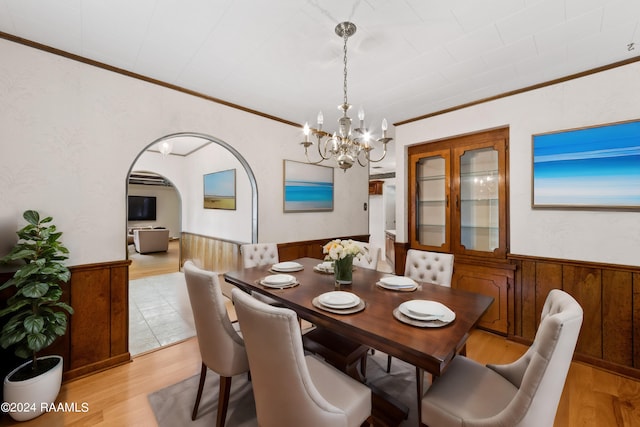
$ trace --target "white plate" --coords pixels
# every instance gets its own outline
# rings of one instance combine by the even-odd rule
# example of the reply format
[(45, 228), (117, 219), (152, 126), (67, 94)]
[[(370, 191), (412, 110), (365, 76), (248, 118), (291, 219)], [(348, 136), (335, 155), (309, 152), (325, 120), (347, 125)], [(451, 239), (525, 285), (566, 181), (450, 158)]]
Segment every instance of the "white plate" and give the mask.
[(318, 301), (323, 305), (330, 308), (339, 309), (346, 309), (351, 308), (357, 306), (360, 302), (360, 298), (356, 295), (352, 293), (343, 291), (333, 291), (322, 294), (318, 297)]
[(413, 300), (402, 303), (398, 308), (401, 313), (413, 319), (424, 321), (434, 321), (436, 320), (447, 323), (453, 321), (455, 318), (455, 313), (447, 307), (439, 302), (426, 300)]
[(280, 286), (290, 284), (295, 282), (295, 277), (291, 275), (285, 274), (276, 274), (274, 275), (269, 275), (262, 279), (262, 282), (268, 285)]
[(272, 270), (276, 271), (287, 272), (299, 271), (303, 269), (302, 265), (296, 262), (279, 262), (281, 263), (277, 263), (272, 266)]
[(398, 286), (388, 285), (381, 282), (377, 282), (376, 284), (380, 287), (384, 289), (395, 291), (412, 291), (417, 289), (417, 285), (408, 285)]
[(418, 285), (413, 279), (407, 277), (401, 276), (385, 276), (379, 280), (379, 282), (389, 288), (394, 288), (392, 287), (401, 288), (412, 288)]

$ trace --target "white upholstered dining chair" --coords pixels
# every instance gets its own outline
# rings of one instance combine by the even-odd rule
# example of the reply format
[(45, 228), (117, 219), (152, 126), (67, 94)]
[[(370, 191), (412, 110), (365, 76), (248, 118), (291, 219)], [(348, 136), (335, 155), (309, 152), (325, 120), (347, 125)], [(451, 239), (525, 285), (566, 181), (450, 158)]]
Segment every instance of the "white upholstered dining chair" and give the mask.
[(552, 427), (583, 319), (583, 310), (572, 296), (555, 288), (548, 295), (542, 310), (541, 321), (532, 345), (523, 356), (511, 364), (501, 365), (482, 365), (463, 356), (456, 356), (447, 370), (427, 391), (421, 401), (421, 423), (430, 427), (466, 426), (473, 427), (504, 426), (523, 427)]
[(381, 248), (371, 244), (367, 242), (353, 241), (362, 249), (362, 253), (357, 256), (353, 259), (353, 265), (365, 268), (376, 270), (380, 256)]
[(230, 393), (232, 377), (249, 371), (249, 364), (244, 345), (244, 341), (229, 319), (221, 289), (217, 273), (200, 269), (191, 261), (186, 261), (183, 268), (199, 346), (202, 362), (199, 385), (192, 415), (192, 421), (196, 418), (206, 376), (208, 368), (219, 374), (220, 380), (216, 426), (223, 427), (225, 422)]
[[(269, 265), (275, 264), (279, 262), (279, 257), (277, 245), (276, 243), (256, 243), (254, 244), (244, 244), (240, 246), (240, 249), (243, 268), (250, 268), (258, 266)], [(277, 305), (279, 304), (276, 300), (256, 292), (252, 292), (251, 295), (269, 304)]]
[[(454, 255), (450, 254), (410, 249), (407, 252), (404, 277), (405, 276), (417, 281), (432, 283), (442, 286), (451, 287), (454, 262)], [(387, 364), (387, 373), (390, 372), (392, 358), (388, 355)]]
[(240, 246), (241, 255), (243, 266), (244, 268), (248, 268), (265, 265), (274, 264), (279, 262), (278, 248), (276, 243), (257, 243), (253, 244), (244, 244)]
[(451, 286), (454, 262), (454, 255), (450, 254), (409, 249), (407, 252), (404, 275), (417, 281), (427, 282), (449, 287)]
[(371, 413), (371, 390), (364, 385), (311, 355), (305, 356), (296, 313), (289, 309), (266, 304), (237, 289), (232, 289), (232, 296), (245, 341), (251, 371), (258, 423), (261, 427), (295, 427), (299, 426), (316, 427), (334, 426), (355, 427), (370, 419)]

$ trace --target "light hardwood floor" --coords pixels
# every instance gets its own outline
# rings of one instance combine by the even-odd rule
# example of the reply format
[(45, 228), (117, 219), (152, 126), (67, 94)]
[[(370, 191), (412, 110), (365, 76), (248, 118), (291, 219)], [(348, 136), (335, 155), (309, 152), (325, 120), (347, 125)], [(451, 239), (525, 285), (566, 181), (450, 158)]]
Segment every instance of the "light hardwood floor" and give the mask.
[(132, 244), (128, 246), (129, 256), (131, 260), (131, 264), (129, 270), (129, 280), (134, 280), (150, 276), (172, 273), (179, 271), (180, 240), (170, 240), (169, 245), (168, 252), (161, 252), (150, 254), (137, 254)]
[[(82, 404), (87, 402), (88, 412), (74, 412), (48, 413), (28, 422), (15, 423), (5, 414), (0, 419), (0, 425), (19, 425), (25, 427), (88, 426), (157, 426), (147, 399), (148, 394), (198, 374), (201, 362), (196, 339), (192, 339), (135, 357), (130, 363), (63, 384), (58, 402)], [(575, 361), (571, 366), (556, 418), (555, 427), (606, 427), (611, 426), (640, 427), (640, 381), (625, 378)], [(527, 350), (525, 346), (484, 331), (477, 330), (470, 335), (466, 355), (482, 363), (507, 363), (516, 359)]]

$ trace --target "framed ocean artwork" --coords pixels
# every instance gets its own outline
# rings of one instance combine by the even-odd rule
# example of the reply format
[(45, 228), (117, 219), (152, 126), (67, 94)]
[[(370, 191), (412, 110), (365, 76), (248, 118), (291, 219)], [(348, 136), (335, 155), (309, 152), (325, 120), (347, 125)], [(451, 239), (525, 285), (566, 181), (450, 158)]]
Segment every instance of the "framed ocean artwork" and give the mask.
[(217, 209), (236, 210), (236, 169), (231, 169), (218, 172), (210, 173), (204, 175), (204, 196), (203, 201), (205, 209)]
[(533, 165), (532, 194), (532, 208), (627, 209), (640, 209), (640, 121), (628, 121), (585, 128), (533, 135), (532, 140)]
[(334, 195), (334, 167), (316, 165), (288, 160), (284, 160), (284, 212), (298, 212), (333, 211)]

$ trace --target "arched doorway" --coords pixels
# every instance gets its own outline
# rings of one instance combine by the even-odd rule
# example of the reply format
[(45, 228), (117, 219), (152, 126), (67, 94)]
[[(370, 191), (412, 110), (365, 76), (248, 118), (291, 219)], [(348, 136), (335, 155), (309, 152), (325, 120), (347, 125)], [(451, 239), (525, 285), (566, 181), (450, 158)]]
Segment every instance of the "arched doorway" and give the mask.
[(250, 184), (251, 192), (251, 242), (255, 244), (258, 240), (258, 191), (256, 178), (250, 166), (244, 157), (232, 146), (226, 142), (212, 136), (205, 134), (193, 132), (180, 132), (161, 137), (152, 142), (137, 156), (132, 165), (127, 176), (130, 174), (139, 158), (147, 151), (168, 141), (172, 147), (172, 153), (168, 155), (174, 155), (180, 144), (187, 140), (199, 140), (203, 141), (201, 145), (190, 145), (186, 151), (183, 150), (183, 155), (194, 155), (203, 145), (215, 144), (227, 151), (239, 162), (245, 172)]
[[(127, 183), (134, 172), (142, 170), (154, 173), (162, 179), (170, 181), (181, 199), (181, 214), (180, 229), (191, 220), (194, 215), (189, 210), (191, 205), (202, 216), (202, 194), (200, 189), (194, 189), (201, 183), (202, 163), (206, 164), (208, 156), (220, 157), (221, 151), (234, 165), (243, 176), (244, 182), (243, 187), (244, 207), (249, 206), (250, 214), (244, 208), (242, 221), (245, 231), (251, 231), (243, 236), (243, 241), (257, 242), (258, 237), (257, 220), (257, 184), (253, 172), (243, 156), (227, 143), (209, 135), (190, 132), (183, 132), (164, 136), (150, 143), (134, 160), (127, 174)], [(192, 328), (191, 336), (195, 335), (192, 324), (187, 326), (184, 322), (191, 322), (190, 309), (184, 285), (180, 284), (176, 286), (177, 280), (185, 280), (180, 272), (178, 259), (175, 276), (171, 273), (146, 279), (130, 280), (129, 316), (130, 320), (130, 353), (134, 355), (188, 338), (188, 326)], [(171, 146), (171, 154), (160, 154), (159, 148), (164, 142)], [(164, 338), (158, 336), (165, 332), (173, 334)], [(133, 294), (138, 289), (143, 289), (139, 292), (140, 298)], [(198, 191), (200, 201), (195, 198)], [(220, 168), (219, 164), (211, 169)], [(150, 331), (149, 328), (158, 328)]]

